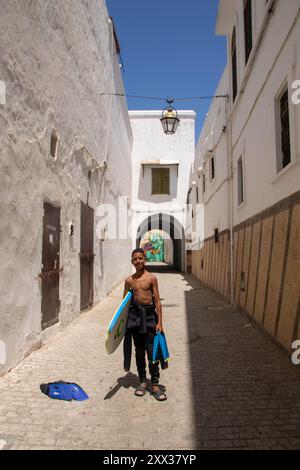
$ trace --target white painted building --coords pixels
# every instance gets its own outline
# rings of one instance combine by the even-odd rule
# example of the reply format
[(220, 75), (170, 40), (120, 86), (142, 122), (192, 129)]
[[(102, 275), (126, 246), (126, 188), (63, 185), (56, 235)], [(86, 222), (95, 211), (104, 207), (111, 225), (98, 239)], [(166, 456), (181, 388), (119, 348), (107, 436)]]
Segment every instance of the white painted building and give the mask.
[(105, 202), (117, 206), (119, 194), (131, 198), (131, 162), (132, 136), (126, 103), (123, 98), (108, 96), (108, 92), (124, 93), (118, 58), (118, 41), (104, 1), (95, 0), (66, 2), (37, 0), (17, 9), (14, 2), (1, 1), (0, 30), (1, 55), (0, 60), (2, 98), (0, 105), (0, 197), (1, 219), (0, 223), (1, 253), (0, 286), (1, 297), (0, 318), (0, 344), (6, 348), (6, 363), (0, 365), (0, 375), (6, 372), (46, 340), (78, 316), (81, 310), (95, 304), (125, 278), (131, 268), (130, 261), (131, 240), (105, 240), (105, 234), (97, 229), (99, 207)]
[[(228, 228), (229, 224), (228, 203), (228, 179), (229, 173), (227, 156), (226, 113), (228, 89), (228, 68), (226, 68), (214, 95), (221, 97), (213, 100), (203, 126), (196, 146), (195, 159), (193, 170), (190, 180), (190, 202), (195, 208), (194, 213), (196, 216), (197, 204), (204, 204), (204, 221), (203, 240), (211, 236), (213, 231), (217, 229), (221, 232)], [(194, 219), (193, 229), (196, 230)]]
[[(164, 135), (160, 120), (163, 111), (129, 111), (133, 135), (132, 177), (133, 189), (132, 199), (133, 219), (132, 231), (133, 247), (139, 244), (139, 240), (151, 225), (152, 228), (161, 228), (173, 238), (174, 248), (174, 264), (178, 269), (185, 270), (185, 245), (184, 234), (186, 197), (191, 163), (194, 159), (195, 145), (195, 111), (177, 111), (180, 122), (175, 135)], [(157, 188), (157, 184), (163, 185)]]
[[(300, 119), (299, 96), (300, 62), (300, 4), (298, 0), (220, 0), (216, 30), (217, 34), (227, 36), (227, 50), (228, 64), (215, 94), (228, 94), (228, 99), (215, 99), (212, 103), (197, 146), (195, 169), (190, 181), (197, 181), (200, 193), (199, 200), (204, 203), (205, 225), (204, 247), (193, 252), (192, 271), (201, 280), (221, 293), (252, 317), (270, 334), (289, 351), (293, 340), (300, 337), (300, 163), (300, 136), (298, 131)], [(205, 179), (205, 193), (203, 186), (203, 175)]]
[[(232, 58), (232, 35), (235, 27), (237, 46), (237, 95), (233, 104), (232, 89), (232, 67), (230, 67), (230, 77), (233, 165), (236, 177), (238, 159), (242, 157), (245, 177), (244, 204), (239, 204), (236, 184), (234, 194), (234, 208), (239, 210), (234, 210), (234, 225), (299, 190), (300, 170), (299, 160), (300, 156), (300, 136), (297, 130), (297, 116), (300, 108), (293, 105), (291, 99), (293, 92), (292, 85), (294, 81), (300, 78), (300, 33), (299, 11), (300, 5), (299, 0), (280, 0), (264, 2), (252, 0), (252, 50), (245, 65), (245, 29), (243, 23), (243, 1), (220, 1), (219, 14), (216, 29), (217, 34), (228, 35), (228, 58)], [(278, 122), (279, 100), (285, 87), (289, 92), (290, 144), (290, 162), (283, 170), (279, 137), (281, 124)]]

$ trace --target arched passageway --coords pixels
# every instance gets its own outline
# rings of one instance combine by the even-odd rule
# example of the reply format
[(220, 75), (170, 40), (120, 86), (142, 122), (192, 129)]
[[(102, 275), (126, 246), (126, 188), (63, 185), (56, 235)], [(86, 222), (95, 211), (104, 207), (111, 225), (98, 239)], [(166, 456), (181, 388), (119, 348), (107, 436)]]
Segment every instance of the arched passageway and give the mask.
[[(147, 217), (140, 225), (137, 232), (136, 241), (136, 247), (140, 247), (142, 245), (147, 245), (147, 234), (155, 234), (157, 239), (159, 235), (167, 234), (163, 240), (169, 240), (164, 242), (164, 260), (169, 268), (171, 267), (176, 270), (181, 272), (185, 272), (185, 240), (183, 227), (179, 221), (169, 214), (158, 213)], [(151, 258), (149, 255), (149, 259), (152, 259), (155, 263), (155, 257)], [(158, 256), (156, 261), (160, 261)], [(155, 256), (155, 249), (153, 254)], [(148, 247), (150, 249), (149, 244)]]

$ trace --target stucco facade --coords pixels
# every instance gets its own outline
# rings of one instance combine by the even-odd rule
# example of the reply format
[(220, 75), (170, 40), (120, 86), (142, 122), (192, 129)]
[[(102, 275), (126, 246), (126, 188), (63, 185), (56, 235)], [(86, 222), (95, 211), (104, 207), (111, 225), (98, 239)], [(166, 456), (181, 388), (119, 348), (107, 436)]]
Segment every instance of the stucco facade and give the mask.
[[(133, 185), (132, 204), (133, 212), (132, 235), (134, 248), (136, 246), (137, 234), (139, 227), (148, 225), (147, 221), (150, 216), (153, 223), (153, 228), (165, 228), (166, 233), (170, 233), (170, 216), (174, 218), (171, 222), (174, 236), (180, 237), (180, 259), (177, 264), (178, 269), (185, 270), (185, 249), (183, 231), (185, 224), (185, 218), (186, 198), (190, 168), (194, 159), (195, 147), (195, 111), (177, 111), (180, 122), (175, 135), (166, 135), (163, 131), (160, 120), (162, 111), (129, 111), (133, 135), (133, 152), (132, 161), (133, 175), (132, 179)], [(153, 168), (170, 168), (170, 194), (151, 194), (151, 172)]]
[[(220, 0), (216, 30), (218, 34), (226, 35), (228, 39), (228, 63), (216, 94), (221, 91), (228, 94), (224, 116), (219, 110), (218, 100), (213, 101), (197, 146), (197, 167), (201, 178), (205, 175), (206, 191), (201, 188), (201, 201), (204, 205), (205, 219), (205, 242), (202, 250), (194, 250), (192, 256), (192, 270), (198, 278), (224, 295), (257, 321), (268, 333), (289, 351), (293, 340), (300, 338), (300, 291), (299, 287), (300, 269), (300, 142), (299, 138), (300, 106), (293, 102), (293, 84), (300, 76), (300, 15), (299, 2), (292, 0), (288, 3), (282, 0), (265, 2), (251, 1), (252, 27), (252, 49), (246, 64), (245, 53), (244, 1), (227, 1)], [(284, 168), (280, 167), (281, 149), (281, 130), (278, 112), (279, 100), (284, 86), (288, 91), (288, 102), (290, 161)], [(233, 96), (232, 36), (235, 27), (236, 34), (237, 94)], [(210, 160), (214, 156), (214, 181), (210, 177)], [(195, 171), (190, 180), (195, 180), (198, 176)], [(217, 227), (219, 231), (217, 241), (214, 232)], [(214, 130), (223, 127), (223, 133)]]
[[(130, 272), (130, 240), (102, 240), (102, 235), (97, 232), (97, 210), (102, 203), (117, 205), (117, 196), (126, 194), (131, 200), (131, 162), (132, 136), (126, 103), (123, 98), (106, 96), (105, 92), (124, 92), (112, 26), (104, 1), (92, 0), (85, 2), (79, 0), (27, 2), (26, 8), (15, 2), (1, 2), (0, 33), (1, 52), (0, 59), (0, 76), (6, 87), (6, 103), (0, 105), (1, 220), (0, 224), (1, 254), (0, 286), (1, 291), (0, 338), (6, 345), (6, 363), (0, 367), (0, 374), (4, 373), (80, 314), (80, 272), (81, 202), (94, 210), (93, 245), (93, 303), (97, 303)], [(45, 330), (41, 329), (42, 267), (44, 202), (60, 209), (59, 288), (60, 309), (58, 322)], [(52, 135), (57, 137), (58, 145), (54, 156), (49, 152)]]

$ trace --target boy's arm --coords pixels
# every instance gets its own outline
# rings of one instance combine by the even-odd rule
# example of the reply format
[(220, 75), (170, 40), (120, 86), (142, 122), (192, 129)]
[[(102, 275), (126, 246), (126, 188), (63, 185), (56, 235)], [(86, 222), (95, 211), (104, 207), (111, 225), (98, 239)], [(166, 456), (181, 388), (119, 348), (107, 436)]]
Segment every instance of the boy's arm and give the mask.
[(130, 285), (128, 281), (128, 277), (125, 281), (124, 286), (123, 298), (124, 298), (130, 289)]
[(152, 288), (153, 292), (154, 300), (157, 313), (158, 317), (158, 323), (156, 327), (156, 330), (163, 331), (162, 314), (162, 308), (159, 295), (158, 284), (157, 279), (154, 275), (153, 277)]

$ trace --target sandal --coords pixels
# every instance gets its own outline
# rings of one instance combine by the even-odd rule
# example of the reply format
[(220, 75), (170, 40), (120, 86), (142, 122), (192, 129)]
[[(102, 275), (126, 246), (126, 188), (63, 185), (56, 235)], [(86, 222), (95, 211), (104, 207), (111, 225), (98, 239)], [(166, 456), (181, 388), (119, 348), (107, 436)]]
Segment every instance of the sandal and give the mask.
[(151, 390), (151, 395), (153, 395), (156, 400), (159, 401), (166, 401), (167, 399), (167, 397), (163, 390), (161, 388), (157, 388), (159, 389), (155, 391)]
[(147, 390), (147, 385), (145, 384), (140, 384), (136, 389), (134, 395), (138, 397), (142, 397), (146, 394)]

